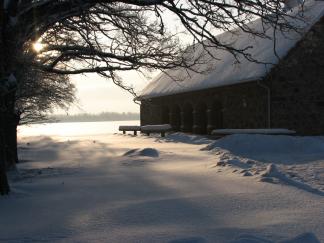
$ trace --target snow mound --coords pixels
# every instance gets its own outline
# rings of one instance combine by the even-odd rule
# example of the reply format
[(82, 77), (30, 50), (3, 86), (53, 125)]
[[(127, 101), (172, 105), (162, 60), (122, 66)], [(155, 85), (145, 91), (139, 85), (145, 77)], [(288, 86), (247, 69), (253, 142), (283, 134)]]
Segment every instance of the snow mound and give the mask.
[(267, 182), (274, 182), (274, 179), (276, 179), (280, 182), (282, 182), (288, 185), (297, 187), (297, 188), (313, 193), (323, 196), (324, 196), (324, 191), (321, 191), (308, 185), (304, 183), (290, 178), (283, 173), (279, 171), (275, 165), (273, 164), (269, 164), (271, 165), (268, 165), (264, 173), (261, 174), (261, 178), (260, 181)]
[[(306, 232), (308, 233), (304, 233), (292, 239), (278, 242), (280, 243), (321, 243), (313, 233)], [(240, 235), (238, 238), (231, 242), (232, 243), (274, 243), (274, 241), (272, 241), (259, 237), (252, 235), (247, 234), (243, 235)]]
[(232, 243), (272, 243), (271, 241), (258, 237), (251, 235), (245, 234), (247, 235), (243, 234), (245, 235), (240, 235), (238, 238), (233, 241), (230, 242)]
[(320, 243), (320, 242), (316, 236), (312, 233), (306, 233), (302, 234), (294, 238), (289, 240), (283, 241), (280, 243)]
[(214, 167), (217, 166), (220, 171), (229, 171), (232, 173), (236, 173), (242, 176), (255, 176), (258, 180), (262, 182), (279, 183), (296, 187), (303, 190), (320, 195), (324, 195), (324, 137), (306, 137), (275, 135), (265, 135), (238, 134), (225, 137), (214, 142), (201, 149), (211, 151), (218, 157)]
[(153, 157), (159, 157), (159, 151), (153, 148), (146, 148), (142, 149), (134, 149), (130, 150), (125, 153), (124, 152), (124, 156), (134, 157), (135, 156)]
[(261, 175), (264, 177), (281, 177), (282, 175), (278, 170), (276, 166), (273, 164), (269, 164), (267, 167), (267, 168), (263, 174)]
[(207, 242), (204, 238), (200, 237), (187, 237), (189, 238), (185, 238), (173, 240), (168, 242), (169, 243), (205, 243)]
[(281, 135), (272, 135), (250, 134), (236, 134), (227, 136), (212, 143), (203, 149), (205, 150), (224, 149), (236, 155), (247, 157), (258, 160), (270, 162), (274, 160), (278, 161), (281, 163), (300, 162), (304, 162), (305, 155), (311, 155), (305, 158), (306, 160), (311, 157), (311, 159), (324, 159), (324, 137), (304, 137)]

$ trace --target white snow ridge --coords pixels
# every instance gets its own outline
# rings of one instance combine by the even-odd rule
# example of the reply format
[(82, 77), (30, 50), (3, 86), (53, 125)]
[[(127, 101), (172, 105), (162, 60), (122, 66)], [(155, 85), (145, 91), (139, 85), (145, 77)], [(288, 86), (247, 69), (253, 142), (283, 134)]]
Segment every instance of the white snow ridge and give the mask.
[(133, 149), (128, 151), (123, 155), (126, 156), (137, 156), (154, 157), (159, 157), (159, 153), (158, 150), (157, 150), (153, 148), (146, 148), (142, 149)]
[(280, 135), (262, 135), (238, 134), (224, 137), (206, 146), (203, 150), (212, 150), (218, 157), (217, 166), (222, 166), (234, 172), (240, 173), (244, 176), (250, 176), (254, 175), (259, 181), (268, 182), (285, 183), (317, 194), (324, 195), (324, 170), (323, 166), (324, 160), (324, 137), (304, 137)]

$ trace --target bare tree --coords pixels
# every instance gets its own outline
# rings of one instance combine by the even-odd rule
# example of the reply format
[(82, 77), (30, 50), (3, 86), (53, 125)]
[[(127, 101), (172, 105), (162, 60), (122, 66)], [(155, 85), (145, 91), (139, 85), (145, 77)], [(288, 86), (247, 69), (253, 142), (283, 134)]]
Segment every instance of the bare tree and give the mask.
[(75, 100), (75, 86), (70, 81), (68, 75), (58, 75), (29, 68), (27, 68), (23, 81), (19, 83), (16, 94), (15, 111), (19, 120), (17, 125), (28, 124), (40, 122), (50, 121), (49, 115), (54, 109), (58, 107), (66, 111)]
[(58, 75), (41, 71), (29, 67), (25, 69), (25, 74), (17, 88), (15, 106), (15, 118), (12, 124), (11, 134), (10, 138), (12, 139), (10, 149), (12, 155), (13, 162), (7, 161), (8, 167), (12, 166), (16, 163), (18, 163), (17, 144), (17, 129), (18, 125), (40, 122), (50, 121), (49, 114), (53, 109), (58, 107), (67, 110), (74, 101), (75, 99), (75, 86), (70, 81), (67, 75)]
[[(185, 52), (187, 46), (181, 44), (176, 33), (169, 32), (165, 26), (165, 11), (178, 18), (185, 32), (190, 35), (195, 42), (209, 48), (220, 48), (231, 52), (234, 56), (241, 54), (252, 61), (256, 61), (247, 52), (248, 46), (242, 49), (235, 49), (230, 44), (221, 42), (215, 35), (215, 30), (229, 30), (235, 28), (261, 37), (268, 38), (264, 31), (251, 29), (247, 22), (260, 17), (265, 25), (272, 25), (281, 30), (292, 28), (287, 20), (288, 16), (283, 9), (283, 0), (180, 0), (176, 1), (170, 0), (54, 0), (0, 0), (0, 80), (3, 86), (10, 75), (14, 76), (18, 83), (22, 82), (22, 74), (19, 68), (21, 59), (26, 57), (31, 58), (33, 67), (43, 71), (59, 74), (73, 74), (95, 72), (113, 80), (118, 85), (127, 88), (117, 76), (117, 71), (135, 70), (139, 71), (157, 69), (163, 70), (178, 67), (185, 67), (190, 68), (201, 61), (199, 57), (187, 59)], [(15, 92), (2, 92), (1, 128), (3, 133), (13, 121)], [(33, 43), (41, 38), (44, 49), (38, 53), (32, 50)], [(5, 151), (9, 141), (5, 133), (0, 141), (1, 150)], [(4, 183), (0, 185), (0, 193), (7, 193), (9, 189)], [(6, 159), (1, 151), (0, 161), (3, 165)], [(1, 166), (0, 182), (5, 173)]]

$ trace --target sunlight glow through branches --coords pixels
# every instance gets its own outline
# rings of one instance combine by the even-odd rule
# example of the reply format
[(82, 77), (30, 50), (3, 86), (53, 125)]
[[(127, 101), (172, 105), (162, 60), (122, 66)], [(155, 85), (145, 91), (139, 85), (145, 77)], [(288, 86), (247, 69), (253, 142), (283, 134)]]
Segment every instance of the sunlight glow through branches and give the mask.
[(35, 42), (33, 45), (33, 49), (37, 52), (40, 52), (44, 47), (44, 45), (43, 44), (39, 42)]

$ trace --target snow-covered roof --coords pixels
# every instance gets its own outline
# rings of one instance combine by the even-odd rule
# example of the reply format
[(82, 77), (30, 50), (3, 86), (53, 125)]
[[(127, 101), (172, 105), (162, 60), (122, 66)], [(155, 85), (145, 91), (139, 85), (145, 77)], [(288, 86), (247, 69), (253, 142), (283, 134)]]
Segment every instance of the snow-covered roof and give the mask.
[[(143, 99), (193, 91), (217, 87), (258, 80), (266, 76), (270, 69), (294, 47), (298, 41), (304, 37), (300, 34), (293, 30), (282, 32), (280, 30), (276, 31), (275, 52), (273, 38), (269, 39), (258, 37), (240, 30), (234, 32), (224, 32), (216, 37), (223, 43), (229, 44), (238, 49), (243, 49), (249, 46), (253, 46), (247, 51), (254, 59), (264, 63), (272, 63), (270, 64), (263, 64), (252, 62), (241, 56), (239, 64), (233, 55), (227, 51), (214, 48), (209, 50), (216, 59), (209, 56), (205, 66), (208, 65), (208, 73), (199, 73), (188, 70), (184, 68), (171, 69), (164, 73), (162, 72), (156, 77), (144, 88), (140, 94), (139, 99)], [(304, 21), (299, 18), (290, 18), (291, 24), (302, 29), (305, 34), (324, 14), (324, 1), (319, 1), (309, 0), (305, 2), (303, 15)], [(263, 30), (264, 26), (260, 18), (250, 23), (250, 27), (259, 32)], [(269, 26), (265, 33), (267, 36), (273, 36), (274, 28)], [(296, 16), (300, 11), (299, 6), (291, 10), (291, 15)], [(202, 47), (197, 47), (193, 56), (202, 51)], [(196, 66), (194, 70), (201, 70), (201, 67)]]

